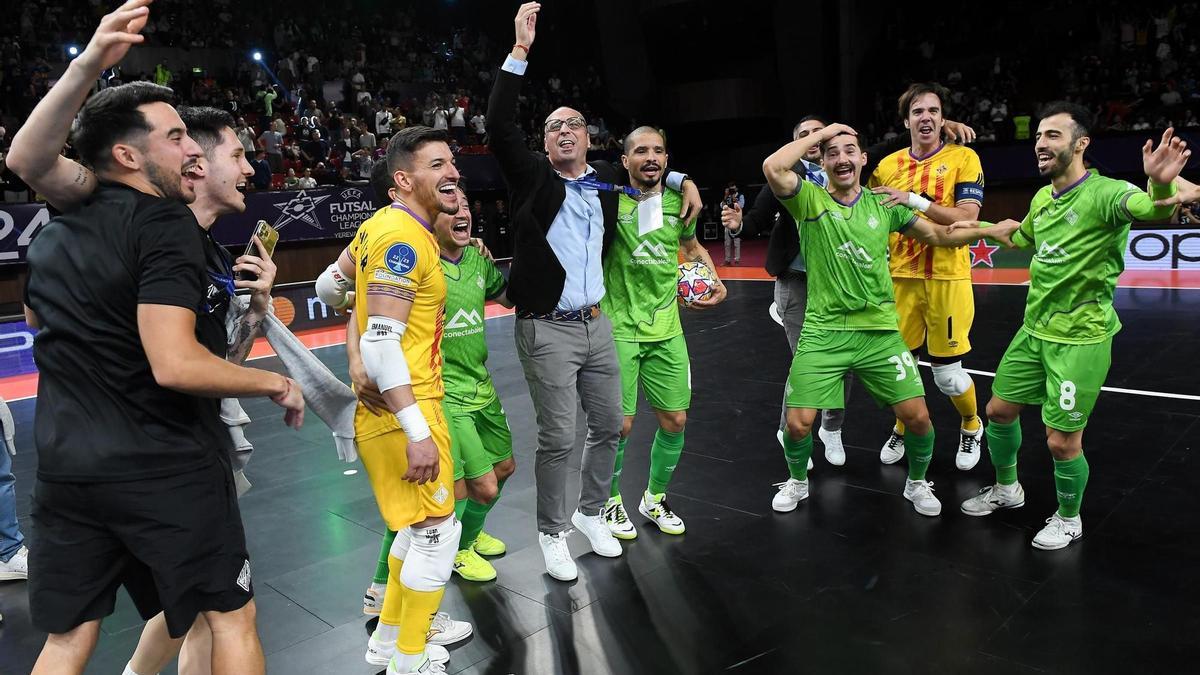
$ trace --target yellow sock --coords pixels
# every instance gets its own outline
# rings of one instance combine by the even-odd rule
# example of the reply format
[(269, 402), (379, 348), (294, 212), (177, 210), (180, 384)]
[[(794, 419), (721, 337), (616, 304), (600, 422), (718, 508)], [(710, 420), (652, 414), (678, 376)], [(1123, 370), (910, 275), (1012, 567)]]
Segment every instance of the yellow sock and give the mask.
[(903, 436), (905, 432), (905, 426), (903, 422), (898, 418), (895, 421), (895, 425), (894, 430), (897, 435)]
[(402, 653), (411, 655), (423, 653), (429, 629), (444, 594), (444, 587), (431, 591), (417, 591), (401, 585), (401, 592), (403, 599), (400, 635), (397, 641), (397, 650)]
[(401, 559), (388, 555), (388, 575), (387, 588), (380, 614), (380, 623), (395, 626), (402, 626), (402, 609), (404, 597), (404, 589), (399, 577), (404, 563)]
[(962, 418), (962, 424), (961, 428), (965, 431), (972, 432), (976, 431), (983, 425), (978, 415), (977, 401), (974, 383), (973, 382), (965, 393), (949, 398)]

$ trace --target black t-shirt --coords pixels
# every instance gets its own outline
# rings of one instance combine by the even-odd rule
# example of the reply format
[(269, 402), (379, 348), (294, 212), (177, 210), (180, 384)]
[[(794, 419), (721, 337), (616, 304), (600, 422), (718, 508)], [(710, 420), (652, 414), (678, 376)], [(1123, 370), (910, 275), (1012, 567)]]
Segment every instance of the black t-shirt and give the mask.
[(30, 245), (26, 304), (35, 312), (42, 326), (35, 339), (34, 356), (40, 374), (34, 434), (39, 458), (38, 478), (54, 482), (90, 482), (139, 480), (195, 470), (228, 453), (229, 436), (219, 417), (219, 400), (193, 396), (162, 388), (155, 380), (138, 334), (137, 311), (139, 303), (184, 307), (197, 313), (197, 337), (208, 350), (223, 357), (226, 349), (221, 292), (206, 298), (213, 276), (206, 272), (206, 236), (186, 206), (121, 186), (102, 184), (82, 208), (49, 221)]

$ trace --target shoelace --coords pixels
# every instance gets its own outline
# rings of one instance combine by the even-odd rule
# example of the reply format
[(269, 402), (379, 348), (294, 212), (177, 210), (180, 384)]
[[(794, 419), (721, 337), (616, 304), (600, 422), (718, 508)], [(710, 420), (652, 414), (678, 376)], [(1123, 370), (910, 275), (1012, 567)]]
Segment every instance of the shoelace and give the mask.
[(605, 507), (605, 518), (608, 519), (612, 513), (611, 518), (616, 524), (621, 525), (625, 524), (628, 520), (627, 515), (621, 504), (614, 504)]
[(659, 518), (675, 519), (675, 515), (668, 505), (665, 498), (664, 498), (650, 509), (652, 513), (656, 510), (660, 511)]
[(554, 542), (550, 549), (556, 563), (570, 559), (570, 553), (566, 541), (567, 535), (574, 531), (573, 527), (556, 535), (548, 535)]
[(887, 444), (888, 448), (894, 451), (899, 443), (903, 442), (903, 436), (896, 434), (894, 430)]
[(801, 484), (800, 482), (795, 482), (791, 479), (778, 483), (772, 485), (778, 488), (780, 492), (787, 492), (790, 494), (794, 494)]
[(932, 496), (934, 483), (931, 481), (914, 481), (915, 485), (914, 496)]
[(1051, 516), (1046, 521), (1048, 528), (1046, 529), (1052, 529), (1054, 534), (1063, 535), (1066, 533), (1068, 524), (1066, 520), (1062, 519), (1061, 517)]
[(962, 441), (962, 452), (968, 454), (976, 452), (976, 447), (979, 443), (979, 440), (973, 435), (964, 433), (961, 435)]

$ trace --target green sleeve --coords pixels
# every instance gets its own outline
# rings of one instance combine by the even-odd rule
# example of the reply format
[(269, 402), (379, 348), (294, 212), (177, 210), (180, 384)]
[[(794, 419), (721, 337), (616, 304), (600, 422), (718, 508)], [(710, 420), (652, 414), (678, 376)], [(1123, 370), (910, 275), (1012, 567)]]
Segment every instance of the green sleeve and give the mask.
[(485, 270), (485, 298), (490, 300), (495, 298), (501, 294), (507, 287), (507, 282), (503, 275), (493, 262), (483, 259)]
[(1029, 248), (1035, 245), (1035, 239), (1033, 229), (1033, 210), (1031, 209), (1023, 219), (1019, 228), (1013, 234), (1010, 239), (1016, 248)]
[(902, 232), (914, 223), (918, 217), (913, 210), (905, 206), (898, 205), (887, 210), (891, 218), (890, 229), (891, 232)]
[(801, 225), (810, 220), (814, 219), (820, 215), (817, 211), (817, 191), (821, 189), (817, 187), (812, 183), (800, 177), (796, 193), (789, 197), (776, 197), (796, 222)]
[(1151, 182), (1149, 186), (1150, 194), (1137, 189), (1126, 191), (1119, 197), (1118, 206), (1120, 215), (1127, 216), (1129, 221), (1154, 221), (1163, 220), (1170, 217), (1175, 209), (1175, 205), (1163, 206), (1159, 207), (1154, 205), (1154, 201), (1172, 196), (1177, 192), (1177, 186), (1173, 183), (1166, 185), (1158, 185)]

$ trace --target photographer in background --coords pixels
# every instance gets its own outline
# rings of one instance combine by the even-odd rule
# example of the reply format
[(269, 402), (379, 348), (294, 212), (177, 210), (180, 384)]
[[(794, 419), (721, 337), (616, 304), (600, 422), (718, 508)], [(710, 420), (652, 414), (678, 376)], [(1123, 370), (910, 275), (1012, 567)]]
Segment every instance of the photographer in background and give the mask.
[[(741, 245), (740, 232), (736, 234), (726, 228), (724, 232), (724, 265), (729, 266), (732, 258), (732, 264), (736, 265), (740, 264), (740, 253)], [(725, 189), (722, 201), (722, 205), (732, 208), (736, 207), (739, 212), (745, 207), (745, 197), (740, 192), (735, 182), (731, 181)], [(731, 259), (731, 248), (733, 255)]]

